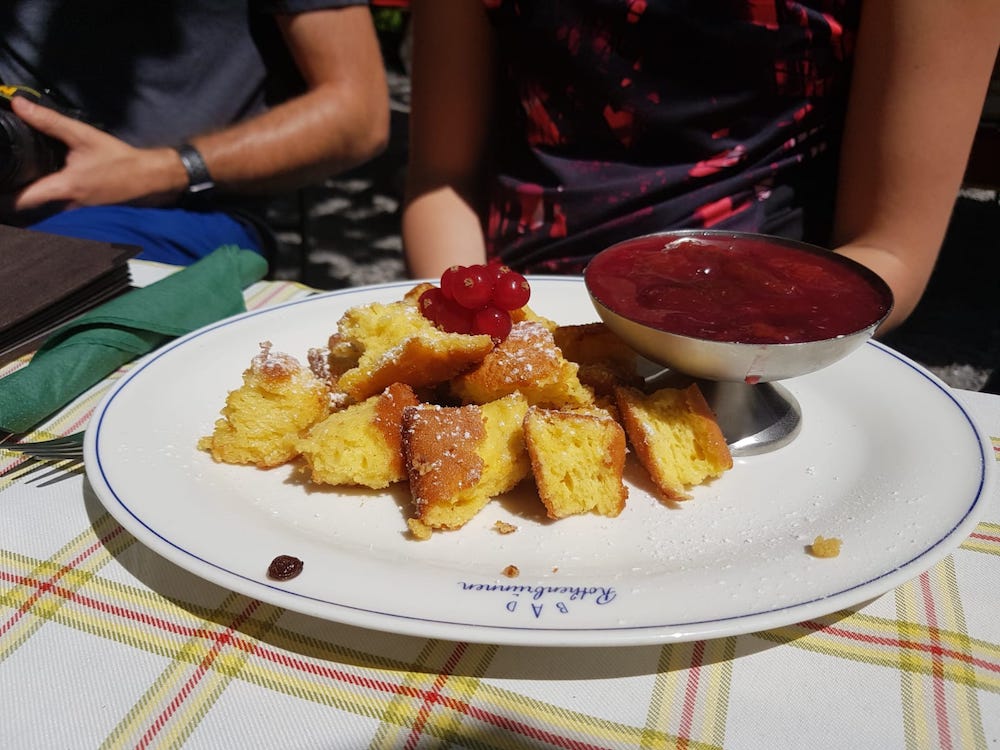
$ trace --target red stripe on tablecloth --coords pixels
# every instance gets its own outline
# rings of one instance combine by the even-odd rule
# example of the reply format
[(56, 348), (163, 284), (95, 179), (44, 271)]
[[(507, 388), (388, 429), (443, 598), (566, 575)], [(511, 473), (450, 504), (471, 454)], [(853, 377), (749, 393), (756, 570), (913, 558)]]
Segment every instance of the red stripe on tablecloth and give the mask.
[(74, 422), (71, 425), (66, 431), (68, 433), (72, 433), (84, 428), (89, 422), (93, 412), (93, 409), (88, 409), (86, 413), (82, 415)]
[[(350, 685), (368, 688), (394, 695), (426, 700), (424, 689), (380, 680), (376, 680), (307, 662), (280, 652), (262, 648), (260, 644), (244, 641), (248, 651), (263, 659), (304, 672), (340, 681)], [(438, 694), (434, 701), (444, 707), (466, 715), (474, 719), (523, 736), (569, 750), (602, 750), (602, 747), (556, 735), (474, 706), (465, 701)]]
[(0, 637), (10, 630), (35, 604), (43, 596), (56, 588), (55, 584), (77, 565), (85, 560), (97, 550), (103, 547), (107, 541), (112, 539), (124, 531), (122, 527), (116, 526), (111, 532), (85, 549), (67, 564), (60, 566), (56, 573), (44, 581), (28, 577), (20, 577), (22, 584), (29, 584), (36, 587), (35, 593), (28, 598), (7, 621), (0, 626)]
[(467, 644), (459, 643), (447, 660), (444, 667), (433, 683), (432, 689), (426, 693), (412, 726), (411, 731), (404, 746), (405, 750), (412, 750), (418, 743), (430, 712), (430, 704), (439, 703), (442, 697), (441, 690), (451, 675), (456, 665), (466, 650)]
[(923, 652), (944, 656), (992, 672), (1000, 673), (1000, 663), (994, 663), (975, 658), (969, 654), (946, 648), (940, 645), (927, 645), (916, 641), (880, 636), (876, 636), (847, 630), (816, 621), (805, 621), (798, 624), (810, 630), (869, 644)]
[(280, 294), (284, 292), (287, 287), (276, 285), (271, 291), (261, 298), (251, 295), (253, 302), (253, 310), (257, 310), (266, 306), (268, 302)]
[(995, 542), (1000, 542), (1000, 535), (990, 535), (982, 533), (974, 532), (969, 535), (972, 538), (988, 541)]
[(697, 641), (693, 647), (691, 663), (688, 672), (688, 676), (680, 722), (678, 730), (677, 747), (682, 750), (687, 747), (690, 737), (690, 733), (700, 680), (700, 669), (703, 660), (705, 646), (704, 641)]
[[(949, 750), (953, 747), (948, 721), (941, 651), (940, 647), (932, 651), (932, 681), (936, 722), (940, 747), (944, 750)], [(928, 626), (928, 634), (933, 644), (940, 645), (938, 621), (934, 599), (928, 575), (924, 573), (919, 576), (920, 591), (924, 600), (924, 611)]]
[(477, 709), (466, 702), (443, 695), (442, 689), (468, 647), (467, 643), (458, 643), (430, 690), (424, 693), (423, 702), (419, 709), (411, 731), (404, 747), (411, 750), (417, 746), (433, 705), (438, 704), (507, 731), (514, 731), (526, 737), (571, 750), (599, 750), (596, 746), (563, 737)]
[(297, 671), (342, 682), (346, 684), (372, 689), (385, 693), (412, 698), (419, 698), (423, 694), (421, 689), (382, 680), (377, 680), (308, 662), (295, 658), (283, 653), (261, 648), (258, 643), (241, 640), (236, 646), (261, 659), (293, 669)]
[[(37, 593), (30, 601), (35, 602), (42, 593), (50, 593), (77, 604), (86, 606), (96, 611), (114, 615), (126, 619), (157, 627), (162, 630), (189, 637), (195, 637), (207, 633), (203, 629), (181, 626), (163, 619), (126, 609), (115, 605), (111, 605), (67, 588), (57, 585), (53, 582), (45, 583), (28, 576), (13, 575), (0, 571), (0, 580), (23, 586), (33, 586), (37, 584)], [(26, 604), (21, 609), (27, 609), (30, 605)], [(0, 630), (1, 636), (4, 630)]]
[(210, 669), (212, 664), (225, 646), (231, 643), (233, 639), (232, 634), (241, 624), (248, 620), (254, 611), (260, 606), (260, 602), (256, 600), (250, 600), (247, 606), (237, 617), (232, 620), (229, 626), (215, 637), (213, 646), (199, 664), (195, 671), (167, 706), (154, 721), (135, 747), (144, 748), (148, 746), (177, 710), (194, 690), (198, 684)]
[[(108, 603), (55, 584), (55, 579), (70, 570), (72, 566), (66, 566), (47, 583), (26, 576), (11, 576), (0, 571), (0, 579), (20, 584), (38, 586), (38, 592), (30, 601), (36, 601), (43, 593), (48, 592), (90, 609), (156, 628), (169, 633), (216, 640), (211, 652), (201, 663), (198, 670), (145, 735), (141, 746), (149, 743), (208, 670), (222, 646), (227, 645), (266, 661), (304, 673), (379, 692), (424, 701), (425, 705), (435, 704), (512, 733), (568, 750), (601, 750), (601, 746), (559, 735), (472, 705), (466, 701), (439, 694), (440, 686), (436, 682), (434, 691), (429, 692), (419, 688), (356, 674), (303, 660), (269, 648), (263, 648), (261, 643), (241, 637), (235, 630), (259, 604), (255, 599), (221, 636), (210, 630), (183, 626), (160, 617)], [(104, 541), (94, 545), (73, 562), (82, 560)], [(109, 540), (124, 530), (120, 527), (104, 538)], [(30, 602), (19, 608), (20, 616), (30, 607)], [(457, 650), (450, 664), (460, 655)]]

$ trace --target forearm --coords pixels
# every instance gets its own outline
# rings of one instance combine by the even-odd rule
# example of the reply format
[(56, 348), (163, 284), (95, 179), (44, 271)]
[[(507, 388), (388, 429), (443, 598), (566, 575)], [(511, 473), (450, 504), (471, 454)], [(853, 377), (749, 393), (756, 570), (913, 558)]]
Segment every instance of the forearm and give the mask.
[(256, 117), (214, 133), (201, 135), (191, 139), (204, 157), (217, 184), (226, 191), (257, 192), (294, 188), (341, 172), (365, 162), (381, 152), (388, 141), (389, 123), (388, 94), (383, 62), (368, 7), (358, 6), (277, 17), (277, 22), (307, 86), (306, 92)]
[(886, 238), (882, 245), (868, 245), (860, 243), (852, 243), (839, 246), (836, 251), (857, 261), (877, 273), (888, 285), (893, 293), (894, 303), (892, 311), (879, 329), (878, 334), (885, 334), (902, 323), (912, 312), (925, 290), (931, 268), (925, 273), (914, 273), (914, 268), (906, 264), (903, 256), (910, 246), (901, 247), (893, 238)]
[[(346, 107), (338, 107), (334, 97), (318, 90), (275, 108), (259, 116), (228, 128), (188, 139), (201, 152), (219, 192), (239, 194), (260, 194), (292, 189), (357, 166), (380, 151), (385, 146), (377, 128), (363, 128), (356, 126), (363, 120), (361, 116), (351, 117), (346, 114)], [(135, 150), (117, 166), (132, 177), (132, 193), (138, 196), (130, 202), (158, 204), (171, 202), (188, 187), (188, 175), (174, 147), (157, 147)]]
[(840, 251), (874, 269), (893, 288), (895, 307), (882, 330), (886, 331), (902, 322), (914, 309), (924, 291), (940, 249), (961, 183), (1000, 38), (1000, 4), (992, 0), (953, 0), (945, 4), (935, 0), (890, 0), (866, 4), (859, 34), (855, 72), (843, 146), (834, 242)]
[(480, 218), (483, 207), (481, 199), (487, 158), (494, 89), (492, 49), (492, 33), (480, 0), (412, 0), (413, 44), (409, 158), (402, 226), (404, 250), (412, 277), (436, 277), (449, 266), (485, 262), (485, 246)]
[(484, 263), (486, 258), (483, 234), (478, 216), (469, 204), (448, 187), (434, 190), (419, 191), (419, 196), (407, 203), (402, 220), (402, 229), (407, 269), (412, 278), (437, 278), (447, 268), (453, 265), (467, 265)]
[(350, 169), (372, 158), (384, 149), (387, 139), (387, 120), (369, 104), (318, 89), (279, 106), (257, 117), (221, 131), (195, 137), (190, 141), (200, 150), (219, 189), (230, 192), (255, 193), (295, 188)]

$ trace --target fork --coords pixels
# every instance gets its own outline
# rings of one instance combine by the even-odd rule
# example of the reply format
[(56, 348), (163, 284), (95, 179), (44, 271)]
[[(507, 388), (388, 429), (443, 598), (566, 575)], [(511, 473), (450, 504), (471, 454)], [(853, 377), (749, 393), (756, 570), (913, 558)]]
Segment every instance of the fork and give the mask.
[(40, 487), (44, 487), (83, 471), (84, 465), (82, 455), (83, 431), (51, 440), (28, 442), (8, 442), (12, 435), (4, 435), (0, 440), (0, 451), (24, 455), (24, 460), (16, 461), (0, 472), (0, 477), (17, 475), (28, 483)]
[(83, 431), (45, 441), (23, 442), (6, 442), (6, 438), (0, 441), (0, 449), (40, 459), (59, 460), (81, 458), (83, 454), (83, 443), (84, 433)]

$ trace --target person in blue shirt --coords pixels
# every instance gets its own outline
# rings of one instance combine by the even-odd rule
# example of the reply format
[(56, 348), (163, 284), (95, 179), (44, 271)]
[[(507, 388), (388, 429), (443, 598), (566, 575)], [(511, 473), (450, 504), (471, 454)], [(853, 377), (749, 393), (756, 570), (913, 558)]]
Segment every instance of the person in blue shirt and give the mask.
[(267, 232), (259, 212), (262, 198), (310, 184), (370, 160), (387, 146), (389, 125), (388, 93), (380, 50), (368, 5), (362, 0), (248, 0), (223, 4), (186, 0), (162, 4), (112, 2), (67, 3), (56, 0), (13, 0), (0, 11), (0, 84), (49, 91), (59, 107), (42, 106), (31, 96), (11, 95), (9, 109), (27, 125), (66, 146), (65, 165), (24, 185), (0, 186), (0, 221), (52, 233), (139, 245), (142, 258), (186, 265), (226, 243), (257, 250), (267, 249)]

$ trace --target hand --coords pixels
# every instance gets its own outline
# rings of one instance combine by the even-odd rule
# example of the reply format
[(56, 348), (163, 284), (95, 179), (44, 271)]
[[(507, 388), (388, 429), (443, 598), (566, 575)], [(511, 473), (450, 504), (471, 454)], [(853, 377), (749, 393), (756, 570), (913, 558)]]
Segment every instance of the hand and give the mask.
[(176, 153), (170, 148), (148, 149), (136, 148), (92, 126), (35, 103), (23, 97), (14, 97), (11, 101), (12, 111), (33, 128), (64, 143), (68, 149), (64, 168), (27, 185), (14, 197), (13, 208), (17, 211), (26, 211), (53, 204), (65, 209), (83, 206), (117, 204), (160, 205), (174, 200), (187, 184), (187, 177)]

